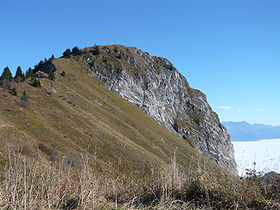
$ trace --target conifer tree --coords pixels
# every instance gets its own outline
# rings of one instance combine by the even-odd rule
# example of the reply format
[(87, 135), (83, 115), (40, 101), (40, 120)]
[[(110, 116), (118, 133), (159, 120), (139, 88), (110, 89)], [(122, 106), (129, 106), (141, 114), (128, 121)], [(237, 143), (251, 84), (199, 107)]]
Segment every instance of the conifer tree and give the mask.
[(63, 57), (69, 58), (70, 57), (72, 53), (70, 49), (69, 48), (67, 49), (63, 52)]
[(24, 81), (25, 79), (25, 77), (20, 66), (18, 66), (17, 69), (14, 79), (16, 79), (18, 81)]
[(72, 54), (75, 56), (83, 54), (82, 53), (82, 52), (78, 47), (74, 47), (72, 50)]
[(13, 79), (12, 74), (9, 68), (10, 67), (5, 67), (1, 76), (1, 80), (5, 80), (3, 79), (10, 81)]
[(26, 78), (33, 78), (34, 77), (34, 73), (32, 69), (30, 67), (26, 72)]

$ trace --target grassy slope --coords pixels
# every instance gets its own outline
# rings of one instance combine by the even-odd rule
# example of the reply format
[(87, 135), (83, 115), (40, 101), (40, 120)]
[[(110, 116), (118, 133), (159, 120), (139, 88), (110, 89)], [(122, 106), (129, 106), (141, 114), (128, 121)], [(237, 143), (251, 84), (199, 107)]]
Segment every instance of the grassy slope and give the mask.
[[(255, 184), (248, 183), (228, 174), (214, 163), (196, 151), (191, 145), (191, 141), (181, 139), (171, 133), (141, 111), (112, 92), (102, 87), (99, 81), (88, 76), (89, 67), (84, 63), (78, 63), (71, 59), (55, 59), (53, 63), (57, 66), (56, 80), (41, 79), (42, 88), (34, 88), (27, 82), (15, 84), (20, 96), (25, 89), (30, 98), (26, 107), (21, 105), (19, 96), (13, 96), (6, 91), (0, 91), (0, 166), (5, 164), (8, 158), (7, 149), (12, 147), (31, 159), (32, 163), (43, 164), (37, 158), (44, 160), (80, 153), (86, 154), (92, 159), (96, 159), (96, 165), (106, 169), (106, 173), (114, 168), (123, 172), (125, 178), (120, 182), (118, 176), (114, 182), (119, 182), (120, 188), (124, 190), (124, 197), (127, 191), (133, 195), (129, 200), (134, 197), (133, 191), (138, 190), (145, 195), (146, 189), (136, 186), (128, 186), (133, 179), (124, 172), (136, 171), (135, 175), (141, 178), (149, 172), (154, 169), (154, 163), (171, 163), (175, 153), (177, 162), (182, 166), (183, 171), (178, 174), (176, 168), (168, 166), (159, 177), (161, 184), (159, 188), (165, 201), (171, 193), (177, 200), (178, 188), (183, 200), (198, 201), (198, 205), (206, 206), (219, 205), (213, 208), (240, 206), (245, 207), (258, 205), (267, 202), (260, 194), (259, 189)], [(103, 190), (110, 190), (110, 183), (104, 179), (100, 184), (99, 188)], [(89, 190), (96, 189), (90, 185), (97, 179), (94, 177), (80, 184), (88, 185)], [(38, 149), (38, 143), (43, 143), (48, 149)], [(61, 182), (60, 178), (52, 184), (55, 189)], [(56, 172), (55, 164), (50, 164), (50, 171)], [(0, 191), (0, 207), (1, 205), (1, 192), (11, 188), (2, 187)], [(59, 76), (63, 71), (67, 72), (65, 77)], [(13, 176), (15, 170), (12, 167), (10, 176)], [(12, 181), (8, 180), (8, 184), (12, 182), (11, 189), (15, 189)], [(151, 191), (158, 189), (157, 184)], [(182, 182), (182, 187), (175, 187)], [(103, 195), (108, 198), (108, 191)], [(66, 175), (63, 180), (69, 181)], [(19, 180), (16, 173), (14, 179)], [(48, 172), (38, 170), (43, 174)], [(52, 181), (55, 175), (50, 175)], [(115, 184), (112, 190), (115, 194)], [(4, 198), (2, 204), (7, 202)]]
[[(35, 88), (29, 85), (28, 82), (17, 84), (19, 96), (24, 89), (30, 97), (27, 108), (19, 105), (20, 97), (12, 96), (6, 92), (0, 95), (0, 131), (2, 134), (0, 138), (2, 145), (13, 144), (23, 148), (28, 155), (42, 155), (37, 148), (37, 143), (43, 143), (58, 151), (60, 155), (76, 153), (96, 154), (101, 162), (111, 163), (121, 168), (132, 169), (136, 167), (145, 168), (150, 164), (156, 162), (169, 162), (171, 157), (176, 153), (177, 159), (183, 166), (192, 168), (197, 166), (198, 161), (210, 168), (217, 167), (212, 162), (197, 153), (195, 149), (191, 147), (188, 141), (179, 138), (169, 132), (141, 111), (102, 86), (96, 79), (90, 77), (86, 74), (88, 70), (86, 64), (78, 63), (71, 59), (57, 59), (53, 62), (57, 66), (56, 80), (41, 79), (43, 88)], [(67, 72), (65, 77), (59, 76), (62, 71)], [(1, 151), (5, 153), (5, 150), (3, 146)]]

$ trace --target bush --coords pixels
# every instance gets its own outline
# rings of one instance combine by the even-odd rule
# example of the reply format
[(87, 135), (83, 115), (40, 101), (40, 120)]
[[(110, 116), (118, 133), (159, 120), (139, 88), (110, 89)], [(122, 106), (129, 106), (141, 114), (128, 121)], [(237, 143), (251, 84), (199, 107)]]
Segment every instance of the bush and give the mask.
[(20, 98), (22, 101), (27, 102), (29, 98), (29, 97), (26, 93), (25, 91), (24, 91)]
[(14, 86), (11, 90), (11, 92), (10, 92), (13, 96), (17, 96), (17, 91), (15, 87)]
[(94, 50), (89, 51), (93, 54), (91, 55), (99, 55), (100, 53), (99, 47), (97, 46), (96, 45), (93, 49)]
[(55, 75), (52, 71), (48, 76), (49, 79), (51, 80), (55, 80)]
[(28, 105), (29, 96), (27, 95), (25, 91), (24, 91), (20, 98), (19, 105), (23, 107), (27, 107)]
[(11, 90), (12, 86), (12, 82), (8, 80), (4, 79), (2, 80), (0, 80), (0, 86), (5, 89)]
[(39, 78), (37, 81), (36, 77), (33, 81), (32, 86), (35, 87), (41, 87), (41, 82), (40, 84)]

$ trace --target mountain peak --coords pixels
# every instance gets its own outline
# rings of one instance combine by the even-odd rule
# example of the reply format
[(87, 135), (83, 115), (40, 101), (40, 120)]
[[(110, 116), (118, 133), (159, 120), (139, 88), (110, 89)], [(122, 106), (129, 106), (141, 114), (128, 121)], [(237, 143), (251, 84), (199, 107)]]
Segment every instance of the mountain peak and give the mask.
[(207, 102), (206, 96), (198, 90), (192, 89), (183, 75), (182, 76), (168, 59), (156, 56), (152, 56), (148, 53), (133, 47), (127, 47), (120, 45), (107, 45), (103, 46), (95, 46), (83, 49), (76, 55), (70, 55), (64, 58), (69, 59), (74, 61), (81, 71), (101, 82), (104, 87), (118, 94), (118, 95), (139, 108), (148, 115), (154, 119), (161, 125), (166, 128), (171, 132), (185, 140), (181, 141), (192, 141), (194, 146), (202, 153), (219, 164), (232, 171), (236, 171), (236, 164), (234, 159), (233, 148), (230, 139), (225, 129), (221, 124), (217, 115), (211, 108)]

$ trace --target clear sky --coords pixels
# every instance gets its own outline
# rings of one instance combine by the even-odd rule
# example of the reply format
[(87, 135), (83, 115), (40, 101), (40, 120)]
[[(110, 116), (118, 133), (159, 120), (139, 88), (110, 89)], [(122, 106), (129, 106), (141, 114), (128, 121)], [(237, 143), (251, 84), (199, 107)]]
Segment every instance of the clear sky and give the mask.
[(168, 58), (187, 79), (192, 87), (202, 90), (207, 95), (210, 105), (219, 114), (221, 121), (247, 121), (251, 123), (264, 123), (276, 125), (280, 125), (280, 94), (280, 0), (274, 0), (140, 0), (43, 0), (10, 0), (0, 2), (0, 71), (7, 65), (14, 72), (19, 64), (24, 69), (32, 67), (41, 60), (52, 55), (60, 56), (65, 49), (77, 46), (81, 48), (94, 45), (119, 44), (130, 46), (135, 46), (151, 54)]

